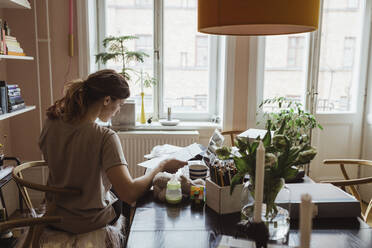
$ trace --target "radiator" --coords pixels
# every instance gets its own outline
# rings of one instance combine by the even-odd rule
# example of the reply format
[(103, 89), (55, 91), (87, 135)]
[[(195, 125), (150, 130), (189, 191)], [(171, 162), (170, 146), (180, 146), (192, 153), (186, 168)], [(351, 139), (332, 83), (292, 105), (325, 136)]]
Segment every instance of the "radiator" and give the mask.
[(128, 167), (132, 177), (135, 178), (140, 176), (144, 174), (144, 168), (137, 165), (139, 163), (144, 161), (144, 155), (150, 153), (153, 147), (157, 145), (168, 144), (179, 146), (183, 147), (199, 141), (199, 131), (127, 131), (125, 132), (118, 132), (121, 142), (123, 149), (124, 154), (128, 164)]

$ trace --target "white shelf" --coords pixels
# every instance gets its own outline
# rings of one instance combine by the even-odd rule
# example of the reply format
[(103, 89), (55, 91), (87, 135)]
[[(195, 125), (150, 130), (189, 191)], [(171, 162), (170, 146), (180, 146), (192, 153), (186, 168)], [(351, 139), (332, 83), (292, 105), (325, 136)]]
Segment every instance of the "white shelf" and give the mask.
[(0, 0), (0, 8), (10, 8), (27, 9), (31, 9), (31, 6), (28, 0)]
[(34, 58), (30, 56), (22, 56), (6, 55), (0, 55), (0, 60), (3, 59), (11, 59), (26, 60), (33, 60)]
[(35, 109), (37, 107), (33, 106), (26, 106), (26, 108), (15, 111), (10, 113), (2, 114), (0, 116), (0, 120), (2, 120), (18, 115)]

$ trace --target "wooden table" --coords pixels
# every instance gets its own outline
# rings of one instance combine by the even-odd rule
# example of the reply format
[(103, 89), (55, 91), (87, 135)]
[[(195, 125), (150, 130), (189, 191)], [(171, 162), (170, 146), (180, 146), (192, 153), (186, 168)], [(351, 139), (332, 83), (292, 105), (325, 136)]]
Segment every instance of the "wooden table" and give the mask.
[[(200, 210), (192, 209), (189, 203), (185, 202), (175, 207), (162, 203), (158, 203), (153, 200), (152, 192), (148, 192), (137, 204), (128, 240), (127, 247), (134, 248), (152, 248), (169, 247), (173, 248), (182, 247), (214, 247), (214, 241), (219, 234), (231, 235), (234, 236), (237, 232), (235, 225), (240, 219), (239, 213), (226, 215), (218, 215), (213, 210), (206, 206)], [(311, 247), (318, 248), (358, 248), (372, 248), (372, 229), (364, 222), (359, 218), (351, 219), (330, 219), (314, 220), (312, 236)], [(299, 234), (297, 222), (293, 222), (290, 229), (288, 246), (299, 246)]]

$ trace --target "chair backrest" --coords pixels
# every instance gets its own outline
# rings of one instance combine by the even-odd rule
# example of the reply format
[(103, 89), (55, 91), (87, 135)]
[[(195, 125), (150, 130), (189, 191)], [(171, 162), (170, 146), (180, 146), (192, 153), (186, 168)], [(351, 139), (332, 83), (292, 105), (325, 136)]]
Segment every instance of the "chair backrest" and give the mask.
[(231, 144), (233, 147), (234, 143), (234, 140), (236, 135), (241, 133), (245, 131), (239, 130), (231, 130), (229, 131), (224, 131), (220, 133), (223, 135), (229, 135), (231, 140)]
[[(351, 159), (330, 159), (328, 160), (324, 160), (323, 163), (325, 165), (339, 165), (342, 173), (345, 179), (346, 180), (334, 180), (320, 181), (323, 183), (330, 183), (336, 186), (338, 186), (345, 190), (345, 187), (349, 188), (353, 196), (360, 202), (361, 206), (363, 205), (360, 194), (355, 186), (357, 185), (364, 184), (372, 183), (372, 177), (367, 177), (355, 179), (350, 179), (345, 168), (345, 165), (354, 166), (372, 166), (372, 161), (367, 160)], [(366, 221), (370, 212), (372, 208), (372, 199), (371, 199), (364, 214), (362, 212), (362, 216), (365, 222)]]
[[(78, 195), (81, 193), (80, 190), (74, 189), (53, 187), (25, 180), (22, 173), (27, 169), (38, 167), (47, 166), (47, 163), (44, 161), (34, 161), (30, 162), (24, 163), (18, 166), (13, 169), (13, 178), (17, 184), (20, 191), (26, 204), (30, 211), (33, 218), (28, 218), (17, 221), (9, 221), (6, 223), (2, 223), (2, 228), (8, 227), (25, 226), (31, 226), (26, 239), (22, 247), (29, 247), (30, 243), (32, 243), (32, 247), (39, 247), (40, 237), (44, 228), (47, 224), (56, 223), (60, 222), (63, 218), (59, 216), (53, 216), (56, 206), (56, 200), (59, 196), (64, 195)], [(27, 188), (43, 192), (48, 193), (52, 196), (52, 201), (48, 202), (46, 212), (43, 217), (39, 218), (37, 215), (27, 191)]]

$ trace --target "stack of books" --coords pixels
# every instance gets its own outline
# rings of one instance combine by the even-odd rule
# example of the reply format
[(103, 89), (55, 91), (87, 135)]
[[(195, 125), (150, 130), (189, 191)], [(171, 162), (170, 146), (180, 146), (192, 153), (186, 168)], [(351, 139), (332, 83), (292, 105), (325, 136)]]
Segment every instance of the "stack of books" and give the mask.
[(16, 37), (10, 35), (10, 29), (6, 21), (2, 21), (0, 18), (0, 54), (8, 55), (21, 56), (25, 56), (25, 54), (19, 43), (16, 38)]
[(18, 86), (17, 84), (9, 84), (7, 85), (8, 93), (8, 112), (12, 112), (17, 110), (22, 109), (26, 107), (25, 103), (21, 95), (21, 90)]
[(6, 48), (7, 55), (24, 56), (25, 56), (25, 54), (23, 50), (20, 45), (21, 44), (17, 41), (16, 37), (5, 35), (5, 40)]
[(0, 107), (1, 105), (0, 114), (2, 114), (9, 113), (18, 110), (22, 109), (26, 107), (25, 103), (21, 95), (21, 90), (17, 84), (8, 84), (4, 81), (0, 81)]

